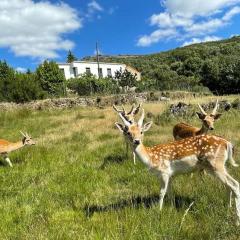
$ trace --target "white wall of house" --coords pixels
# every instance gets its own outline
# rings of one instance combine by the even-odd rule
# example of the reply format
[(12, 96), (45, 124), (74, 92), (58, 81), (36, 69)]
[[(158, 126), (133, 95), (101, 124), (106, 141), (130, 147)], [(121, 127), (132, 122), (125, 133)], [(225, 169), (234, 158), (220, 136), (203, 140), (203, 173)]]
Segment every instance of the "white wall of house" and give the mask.
[[(98, 76), (98, 66), (97, 62), (77, 61), (75, 61), (71, 63), (59, 63), (58, 65), (61, 70), (64, 71), (65, 78), (68, 79), (76, 77), (80, 75), (81, 74), (85, 73), (90, 70), (90, 71), (93, 75)], [(126, 68), (126, 66), (125, 64), (113, 63), (105, 63), (101, 62), (100, 61), (99, 66), (102, 72), (102, 76), (105, 77), (110, 76), (108, 75), (114, 76), (116, 71), (119, 71), (121, 68), (123, 72)]]

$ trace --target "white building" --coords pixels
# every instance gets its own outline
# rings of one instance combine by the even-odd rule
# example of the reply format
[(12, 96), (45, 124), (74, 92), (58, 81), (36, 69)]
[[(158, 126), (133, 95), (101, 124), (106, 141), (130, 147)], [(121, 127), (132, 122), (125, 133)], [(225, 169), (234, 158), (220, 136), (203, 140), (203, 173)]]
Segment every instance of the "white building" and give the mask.
[[(89, 73), (94, 74), (92, 75), (98, 76), (98, 63), (96, 62), (82, 61), (75, 61), (71, 63), (58, 63), (59, 68), (63, 71), (66, 79), (74, 78), (79, 76), (80, 74)], [(109, 63), (99, 62), (99, 73), (100, 77), (114, 77), (116, 71), (120, 71), (120, 70), (124, 71), (126, 69), (137, 76), (137, 80), (141, 80), (141, 74), (136, 69), (121, 63)]]

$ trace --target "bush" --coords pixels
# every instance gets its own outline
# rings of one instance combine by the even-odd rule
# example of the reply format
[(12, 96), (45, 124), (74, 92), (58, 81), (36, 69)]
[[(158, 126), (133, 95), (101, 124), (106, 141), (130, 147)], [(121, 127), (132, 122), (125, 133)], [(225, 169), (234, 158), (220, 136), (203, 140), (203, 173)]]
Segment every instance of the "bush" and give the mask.
[(91, 95), (96, 94), (108, 94), (117, 93), (119, 92), (118, 87), (116, 81), (111, 78), (103, 78), (97, 79), (94, 75), (85, 73), (76, 78), (69, 79), (68, 84), (67, 82), (67, 87), (77, 93), (81, 96)]
[(53, 96), (60, 96), (65, 95), (65, 84), (66, 86), (65, 80), (66, 82), (63, 72), (61, 71), (56, 63), (52, 61), (48, 62), (49, 61), (44, 61), (36, 70), (36, 79), (40, 84), (42, 88), (48, 95)]

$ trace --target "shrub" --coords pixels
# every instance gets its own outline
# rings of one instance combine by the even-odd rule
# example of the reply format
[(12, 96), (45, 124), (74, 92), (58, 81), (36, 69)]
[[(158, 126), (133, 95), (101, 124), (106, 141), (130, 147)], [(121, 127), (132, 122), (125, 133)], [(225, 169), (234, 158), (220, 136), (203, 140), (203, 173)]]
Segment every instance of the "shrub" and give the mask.
[(119, 92), (117, 84), (117, 82), (111, 78), (103, 78), (97, 79), (94, 75), (85, 73), (76, 78), (69, 79), (68, 84), (67, 82), (67, 87), (77, 93), (81, 96), (97, 94), (106, 94), (117, 93)]

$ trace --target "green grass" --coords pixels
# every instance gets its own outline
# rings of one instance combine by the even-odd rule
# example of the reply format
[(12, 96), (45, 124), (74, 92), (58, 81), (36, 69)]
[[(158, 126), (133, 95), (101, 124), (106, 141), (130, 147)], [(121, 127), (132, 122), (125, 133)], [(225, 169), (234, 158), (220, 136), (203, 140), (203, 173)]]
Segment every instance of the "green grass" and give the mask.
[[(4, 165), (0, 165), (0, 239), (167, 239), (240, 239), (240, 227), (235, 226), (236, 219), (234, 209), (227, 210), (227, 192), (225, 188), (218, 180), (209, 175), (201, 177), (197, 172), (191, 179), (189, 175), (177, 176), (173, 181), (173, 198), (166, 197), (162, 213), (159, 209), (158, 201), (159, 189), (159, 183), (157, 177), (151, 174), (143, 164), (138, 161), (134, 166), (131, 154), (126, 159), (125, 148), (122, 137), (118, 130), (114, 128), (114, 124), (118, 119), (112, 109), (77, 108), (68, 110), (30, 111), (26, 109), (14, 111), (0, 112), (0, 138), (16, 141), (20, 139), (19, 130), (26, 131), (38, 141), (36, 146), (26, 147), (9, 155), (13, 165), (12, 169)], [(235, 158), (240, 163), (239, 151), (240, 145), (240, 112), (232, 110), (222, 117), (216, 124), (216, 133), (224, 136), (235, 144), (237, 150)], [(145, 135), (145, 144), (153, 144), (172, 140), (172, 127), (179, 120), (174, 120), (154, 125)], [(168, 105), (162, 104), (144, 104), (145, 109), (155, 115), (161, 114)], [(187, 216), (179, 232), (179, 227), (184, 213), (192, 201), (195, 201)], [(240, 181), (240, 174), (239, 169), (229, 168), (230, 173)], [(199, 127), (200, 123), (195, 116), (186, 120)], [(208, 97), (199, 101), (207, 101)]]

